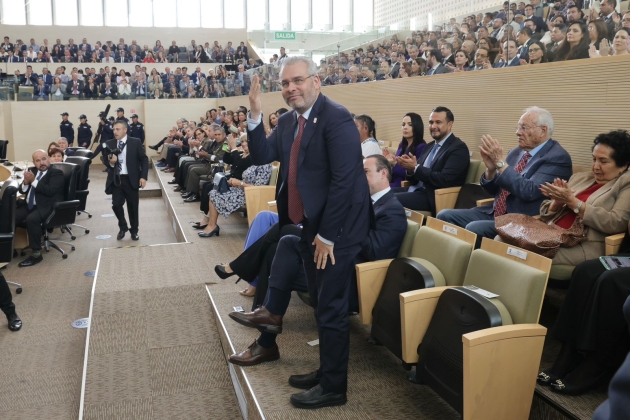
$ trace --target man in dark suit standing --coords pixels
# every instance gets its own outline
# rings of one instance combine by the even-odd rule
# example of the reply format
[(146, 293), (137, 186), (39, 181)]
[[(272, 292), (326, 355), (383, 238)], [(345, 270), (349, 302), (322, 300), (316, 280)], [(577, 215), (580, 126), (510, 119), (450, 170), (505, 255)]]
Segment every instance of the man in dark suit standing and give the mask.
[(500, 143), (489, 135), (482, 136), (480, 148), (480, 153), (487, 170), (481, 177), (480, 183), (484, 190), (495, 197), (494, 204), (462, 210), (443, 210), (437, 215), (438, 219), (463, 227), (477, 234), (477, 247), (480, 246), (483, 237), (493, 238), (496, 236), (495, 217), (510, 213), (518, 213), (533, 216), (540, 214), (540, 205), (545, 198), (539, 188), (541, 184), (552, 183), (556, 178), (569, 179), (572, 174), (572, 160), (566, 150), (556, 141), (551, 138), (553, 131), (553, 118), (547, 110), (535, 106), (525, 110), (518, 123), (516, 134), (519, 146), (510, 151), (505, 157)]
[[(282, 320), (288, 307), (291, 291), (295, 290), (304, 292), (308, 290), (299, 245), (299, 237), (290, 234), (279, 239), (269, 276), (269, 287), (263, 306), (250, 313), (232, 312), (228, 316), (240, 324), (261, 330), (261, 336), (244, 351), (230, 356), (229, 361), (234, 364), (245, 366), (252, 366), (267, 361), (277, 360), (280, 356), (275, 337), (282, 331)], [(364, 166), (373, 205), (375, 221), (372, 225), (368, 235), (361, 244), (361, 252), (356, 256), (355, 264), (381, 259), (396, 258), (407, 229), (407, 223), (404, 209), (395, 197), (389, 185), (391, 181), (392, 169), (386, 158), (381, 155), (371, 155), (364, 160)], [(351, 287), (350, 311), (359, 312), (356, 272), (353, 272)], [(250, 261), (258, 259), (257, 255), (246, 256), (251, 248), (259, 252), (258, 242), (253, 245), (238, 258), (245, 256)], [(265, 252), (272, 247), (261, 244)], [(264, 236), (258, 241), (268, 242)]]
[(464, 142), (451, 133), (454, 122), (454, 116), (448, 108), (438, 106), (431, 112), (429, 123), (430, 133), (434, 141), (428, 144), (417, 159), (412, 154), (399, 156), (396, 162), (407, 170), (407, 177), (411, 185), (407, 192), (400, 192), (395, 195), (404, 207), (414, 210), (423, 211), (429, 211), (435, 215), (435, 189), (460, 186), (464, 184), (467, 174), (470, 161), (469, 149)]
[(308, 58), (295, 56), (283, 60), (280, 75), (283, 99), (294, 110), (281, 116), (275, 129), (267, 138), (262, 121), (259, 76), (254, 76), (250, 90), (250, 114), (248, 120), (248, 135), (253, 164), (260, 165), (280, 160), (283, 182), (278, 193), (277, 202), (280, 224), (304, 224), (300, 246), (311, 298), (319, 330), (320, 365), (317, 371), (304, 375), (291, 375), (290, 384), (308, 391), (291, 396), (291, 403), (298, 408), (316, 408), (346, 403), (348, 358), (349, 354), (349, 321), (348, 314), (351, 278), (355, 260), (369, 231), (370, 223), (370, 204), (369, 191), (363, 168), (359, 135), (350, 113), (343, 107), (320, 93), (321, 82), (317, 74), (316, 64)]
[[(130, 231), (132, 240), (139, 240), (138, 231), (139, 222), (138, 218), (139, 196), (138, 190), (145, 187), (148, 176), (148, 160), (140, 139), (127, 136), (128, 124), (123, 120), (119, 120), (114, 123), (113, 133), (115, 138), (106, 142), (101, 159), (107, 169), (106, 194), (112, 194), (112, 208), (118, 220), (119, 228), (117, 240), (122, 240), (126, 232)], [(124, 205), (126, 201), (129, 217), (129, 226), (124, 214)]]
[(19, 263), (19, 267), (26, 267), (35, 265), (43, 260), (41, 253), (42, 224), (51, 213), (55, 202), (63, 201), (64, 176), (62, 171), (51, 166), (46, 151), (38, 150), (33, 153), (32, 157), (35, 167), (24, 172), (23, 182), (19, 188), (19, 193), (25, 194), (26, 199), (18, 202), (16, 210), (16, 225), (24, 228), (28, 231), (29, 243), (32, 253), (27, 259)]

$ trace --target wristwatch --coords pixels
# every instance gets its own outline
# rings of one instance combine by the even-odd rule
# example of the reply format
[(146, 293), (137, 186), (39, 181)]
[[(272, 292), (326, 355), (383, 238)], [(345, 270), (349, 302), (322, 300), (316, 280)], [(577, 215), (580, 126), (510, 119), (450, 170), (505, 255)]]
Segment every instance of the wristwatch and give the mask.
[(579, 201), (579, 202), (576, 208), (572, 210), (575, 212), (573, 213), (579, 214), (581, 208), (584, 203), (583, 201)]
[(495, 165), (497, 170), (501, 169), (505, 164), (505, 162), (503, 161), (498, 161)]

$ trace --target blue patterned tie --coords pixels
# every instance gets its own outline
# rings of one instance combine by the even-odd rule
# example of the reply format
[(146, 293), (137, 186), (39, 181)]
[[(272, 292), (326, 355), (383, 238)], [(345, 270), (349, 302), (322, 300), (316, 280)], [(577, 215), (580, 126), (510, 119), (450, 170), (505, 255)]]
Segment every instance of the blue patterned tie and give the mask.
[[(117, 165), (118, 172), (120, 173), (122, 166), (123, 161), (122, 158), (122, 153), (121, 153), (116, 157), (118, 158)], [(118, 143), (118, 149), (122, 151), (122, 150), (124, 146), (124, 142), (121, 140), (119, 140)]]
[[(28, 206), (29, 212), (34, 207), (35, 201), (35, 189), (31, 184), (31, 187), (28, 198)], [(36, 182), (40, 180), (43, 174), (42, 172), (39, 172), (36, 178)]]

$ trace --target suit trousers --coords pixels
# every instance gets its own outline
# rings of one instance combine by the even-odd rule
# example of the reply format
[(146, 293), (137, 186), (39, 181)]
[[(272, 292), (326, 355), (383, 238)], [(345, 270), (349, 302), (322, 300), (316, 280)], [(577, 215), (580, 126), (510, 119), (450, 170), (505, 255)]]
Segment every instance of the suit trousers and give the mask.
[(557, 339), (565, 343), (572, 344), (578, 351), (594, 352), (599, 361), (605, 366), (617, 368), (630, 349), (630, 337), (627, 324), (622, 309), (626, 300), (630, 295), (630, 268), (620, 268), (612, 270), (607, 270), (598, 259), (586, 261), (576, 266), (572, 276), (568, 291), (552, 330), (552, 335)]
[(300, 245), (308, 286), (311, 303), (314, 308), (319, 335), (321, 386), (326, 392), (347, 393), (347, 377), (349, 354), (349, 305), (352, 273), (355, 268), (355, 260), (361, 249), (360, 244), (334, 250), (335, 266), (329, 260), (324, 269), (317, 269), (314, 260), (315, 246), (311, 244), (315, 239), (308, 235), (308, 221), (305, 219)]
[(172, 147), (176, 147), (174, 144), (170, 143), (164, 143), (161, 151), (160, 152), (160, 159), (166, 160), (168, 152), (168, 150)]
[(493, 213), (489, 214), (485, 211), (486, 207), (481, 208), (463, 209), (449, 209), (440, 211), (437, 215), (437, 219), (456, 225), (477, 234), (475, 248), (479, 248), (481, 245), (482, 238), (486, 237), (492, 239), (497, 235), (495, 225)]
[(182, 149), (179, 147), (175, 146), (168, 148), (166, 160), (167, 165), (171, 168), (175, 168), (177, 166), (178, 160), (181, 154), (182, 154)]
[(417, 211), (429, 211), (433, 212), (431, 204), (428, 194), (425, 188), (422, 187), (412, 192), (402, 192), (396, 193), (396, 197), (402, 205), (406, 208)]
[(185, 181), (187, 177), (189, 169), (193, 166), (196, 166), (204, 163), (195, 160), (191, 157), (181, 157), (179, 163), (179, 164), (175, 172), (175, 176), (174, 177), (177, 185), (184, 189), (185, 185)]
[(0, 272), (0, 309), (7, 315), (12, 315), (15, 311), (15, 306), (12, 301), (12, 295), (6, 280)]
[(16, 208), (16, 226), (18, 226), (26, 229), (28, 233), (29, 243), (29, 247), (34, 251), (41, 250), (42, 224), (44, 221), (35, 205), (29, 213), (27, 202), (25, 201), (21, 201)]
[[(132, 186), (129, 177), (126, 175), (120, 175), (121, 185), (112, 184), (112, 208), (118, 220), (119, 229), (125, 231), (129, 230), (133, 234), (137, 234), (139, 223), (138, 213), (139, 207), (139, 191), (137, 186)], [(125, 218), (124, 209), (125, 201), (126, 202), (130, 228)]]
[(212, 171), (212, 167), (209, 165), (198, 165), (190, 168), (186, 181), (185, 187), (186, 191), (191, 192), (197, 194), (199, 193), (199, 187), (200, 177), (203, 175), (209, 175)]
[(213, 182), (211, 181), (207, 181), (209, 182), (204, 183), (200, 195), (200, 210), (204, 215), (208, 216), (209, 210), (209, 203), (210, 201), (209, 194), (213, 187)]

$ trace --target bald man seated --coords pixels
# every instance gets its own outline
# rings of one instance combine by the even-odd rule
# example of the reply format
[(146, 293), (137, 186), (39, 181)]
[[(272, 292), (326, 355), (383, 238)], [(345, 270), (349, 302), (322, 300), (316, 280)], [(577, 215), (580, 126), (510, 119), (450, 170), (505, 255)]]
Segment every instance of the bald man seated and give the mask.
[(54, 203), (63, 201), (64, 197), (63, 190), (65, 181), (62, 171), (51, 166), (47, 153), (43, 150), (37, 150), (32, 154), (32, 159), (35, 166), (24, 172), (24, 177), (18, 191), (25, 195), (25, 199), (21, 199), (17, 202), (16, 213), (16, 225), (27, 229), (29, 240), (29, 244), (32, 254), (25, 260), (19, 263), (19, 267), (27, 267), (35, 265), (42, 261), (41, 248), (42, 224), (52, 212)]

